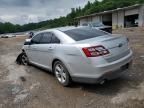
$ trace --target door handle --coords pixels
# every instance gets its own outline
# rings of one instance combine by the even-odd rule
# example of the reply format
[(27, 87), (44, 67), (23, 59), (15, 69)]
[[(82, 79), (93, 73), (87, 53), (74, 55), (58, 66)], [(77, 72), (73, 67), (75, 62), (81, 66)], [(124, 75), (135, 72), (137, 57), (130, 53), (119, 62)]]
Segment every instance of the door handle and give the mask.
[(54, 48), (53, 47), (49, 47), (48, 50), (53, 50)]

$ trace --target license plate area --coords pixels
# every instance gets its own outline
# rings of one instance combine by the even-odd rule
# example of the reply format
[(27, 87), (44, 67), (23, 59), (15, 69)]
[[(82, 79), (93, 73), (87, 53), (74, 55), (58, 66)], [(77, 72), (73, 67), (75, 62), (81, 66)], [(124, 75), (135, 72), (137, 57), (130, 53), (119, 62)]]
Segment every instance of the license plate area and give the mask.
[(103, 75), (107, 78), (111, 78), (117, 76), (118, 76), (130, 67), (130, 63), (128, 63), (122, 66), (118, 69), (117, 70), (108, 72)]
[(125, 64), (127, 65), (120, 66), (122, 67), (119, 69), (124, 70), (125, 70), (129, 68), (129, 63)]

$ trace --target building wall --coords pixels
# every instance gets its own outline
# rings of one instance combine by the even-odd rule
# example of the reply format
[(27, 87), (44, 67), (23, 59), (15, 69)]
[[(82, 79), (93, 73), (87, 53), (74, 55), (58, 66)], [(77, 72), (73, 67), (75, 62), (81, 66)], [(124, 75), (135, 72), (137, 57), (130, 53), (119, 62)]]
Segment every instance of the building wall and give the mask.
[(137, 9), (126, 10), (125, 12), (125, 16), (137, 14), (139, 13), (139, 8), (135, 8)]
[[(125, 16), (137, 14), (139, 15), (138, 24), (139, 28), (140, 27), (144, 26), (144, 6), (141, 6), (141, 7), (133, 9), (125, 10), (116, 11), (112, 13), (112, 28), (115, 29), (120, 28), (124, 28), (124, 20)], [(95, 22), (102, 22), (103, 18), (106, 19), (109, 17), (104, 17), (106, 18), (102, 17), (106, 15), (97, 15), (95, 16), (86, 18), (80, 19), (80, 25), (84, 24), (82, 23)]]
[(118, 24), (118, 20), (116, 19), (118, 19), (117, 15), (118, 17), (118, 13), (116, 12), (115, 11), (112, 15), (112, 29), (116, 29)]
[(124, 11), (118, 11), (118, 28), (124, 28)]
[(87, 23), (87, 19), (85, 18), (81, 19), (80, 20), (80, 25), (85, 24), (83, 23)]
[(92, 22), (101, 22), (101, 16), (95, 16), (93, 17), (92, 18)]
[(82, 25), (85, 23), (89, 23), (92, 22), (92, 17), (88, 17), (86, 18), (80, 19), (80, 23), (79, 21), (80, 25)]
[(139, 27), (144, 27), (144, 6), (141, 6), (139, 9), (139, 19), (138, 23)]
[(124, 27), (124, 11), (118, 11), (113, 13), (112, 14), (112, 27), (113, 29), (122, 28)]
[(142, 26), (144, 23), (144, 5), (142, 9), (141, 7), (139, 11), (139, 8), (127, 10), (125, 12), (125, 10), (113, 12), (112, 15), (112, 28), (115, 29), (120, 28), (124, 28), (124, 17), (127, 16), (137, 14), (139, 14), (139, 26)]
[(89, 17), (81, 19), (80, 20), (79, 25), (81, 25), (85, 23), (94, 22), (100, 22), (101, 20), (101, 16), (95, 16), (93, 17)]

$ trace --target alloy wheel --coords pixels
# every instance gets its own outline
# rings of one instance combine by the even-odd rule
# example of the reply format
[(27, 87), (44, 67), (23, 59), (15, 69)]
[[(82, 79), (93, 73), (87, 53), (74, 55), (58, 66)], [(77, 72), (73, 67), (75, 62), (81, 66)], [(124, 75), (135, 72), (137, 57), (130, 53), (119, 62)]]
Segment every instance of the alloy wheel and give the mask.
[(28, 58), (26, 54), (23, 54), (22, 57), (22, 62), (24, 65), (28, 65)]
[(61, 64), (57, 64), (55, 67), (55, 71), (56, 77), (61, 84), (62, 82), (62, 84), (66, 82), (66, 77), (67, 79), (66, 73), (64, 68)]

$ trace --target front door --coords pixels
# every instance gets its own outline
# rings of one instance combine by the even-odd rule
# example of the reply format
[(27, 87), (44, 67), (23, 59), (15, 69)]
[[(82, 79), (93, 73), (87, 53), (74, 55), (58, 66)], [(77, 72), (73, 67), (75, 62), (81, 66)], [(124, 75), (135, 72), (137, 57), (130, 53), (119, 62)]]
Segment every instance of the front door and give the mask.
[(27, 51), (26, 52), (28, 57), (30, 61), (31, 62), (37, 64), (39, 61), (39, 52), (38, 48), (41, 37), (42, 39), (42, 34), (41, 33), (36, 35), (32, 38), (31, 43), (31, 45), (29, 45)]

